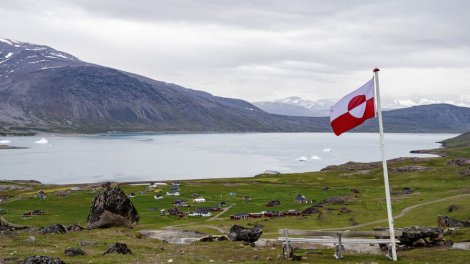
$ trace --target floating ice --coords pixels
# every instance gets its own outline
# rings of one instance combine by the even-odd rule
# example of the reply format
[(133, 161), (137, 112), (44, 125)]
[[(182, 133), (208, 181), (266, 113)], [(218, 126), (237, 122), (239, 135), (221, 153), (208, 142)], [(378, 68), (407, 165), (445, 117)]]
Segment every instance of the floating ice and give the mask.
[(327, 152), (327, 153), (331, 152), (331, 148), (325, 148), (324, 147), (323, 152)]
[(11, 141), (7, 140), (0, 140), (0, 145), (5, 145), (11, 143)]
[(306, 156), (302, 156), (296, 159), (298, 161), (307, 161), (307, 157)]
[(34, 142), (34, 143), (39, 144), (48, 144), (48, 140), (44, 138), (42, 138), (39, 140)]
[(321, 160), (321, 157), (320, 157), (316, 155), (315, 155), (311, 157), (311, 160)]

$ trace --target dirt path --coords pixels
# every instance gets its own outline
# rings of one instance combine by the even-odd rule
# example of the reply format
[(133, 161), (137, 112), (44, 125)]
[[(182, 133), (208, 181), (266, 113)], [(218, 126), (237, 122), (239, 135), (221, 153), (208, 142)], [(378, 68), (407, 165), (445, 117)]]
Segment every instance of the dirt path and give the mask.
[(223, 214), (233, 207), (234, 206), (236, 205), (234, 204), (233, 204), (231, 205), (230, 206), (223, 209), (224, 210), (220, 212), (216, 215), (208, 219), (207, 221), (221, 220), (225, 218), (219, 218), (219, 216)]
[[(413, 210), (419, 207), (431, 204), (445, 201), (463, 197), (470, 196), (470, 194), (460, 194), (462, 195), (457, 195), (439, 199), (422, 203), (414, 205), (407, 207), (400, 212), (399, 214), (394, 216), (393, 219), (397, 219), (402, 217), (404, 216)], [(317, 231), (322, 231), (341, 230), (354, 229), (380, 223), (386, 222), (389, 220), (387, 219), (381, 219), (383, 220), (378, 220), (361, 224), (358, 225), (339, 228), (317, 229)]]

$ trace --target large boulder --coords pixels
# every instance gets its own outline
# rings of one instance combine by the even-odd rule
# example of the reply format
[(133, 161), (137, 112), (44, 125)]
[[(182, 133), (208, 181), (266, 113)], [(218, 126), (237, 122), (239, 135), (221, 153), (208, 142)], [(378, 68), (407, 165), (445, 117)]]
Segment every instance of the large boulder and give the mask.
[(120, 188), (118, 185), (112, 185), (108, 183), (103, 184), (103, 190), (94, 197), (87, 220), (88, 228), (103, 228), (115, 226), (125, 226), (132, 229), (138, 222), (140, 218), (136, 209), (130, 200)]
[(257, 241), (259, 239), (263, 232), (261, 228), (253, 227), (255, 228), (246, 228), (242, 226), (238, 225), (235, 225), (230, 228), (230, 231), (228, 235), (228, 238), (233, 241), (244, 241), (249, 243), (253, 243)]
[(59, 258), (49, 257), (45, 256), (30, 256), (20, 262), (20, 264), (66, 264)]
[(104, 255), (111, 254), (132, 254), (131, 250), (130, 250), (127, 245), (128, 244), (116, 242), (118, 243), (115, 243), (104, 252)]
[(60, 234), (67, 233), (67, 230), (63, 225), (59, 224), (56, 224), (46, 227), (41, 228), (37, 231), (41, 234)]
[[(419, 247), (442, 246), (450, 246), (454, 243), (448, 239), (448, 241), (444, 240), (444, 230), (439, 227), (417, 226), (398, 228), (396, 230), (401, 232), (401, 235), (396, 237), (400, 242), (399, 244), (410, 248)], [(379, 227), (374, 229), (376, 231), (388, 231), (388, 228), (383, 228)], [(389, 238), (387, 237), (379, 237), (382, 238)]]
[(65, 249), (64, 253), (65, 255), (70, 257), (77, 256), (86, 255), (86, 252), (79, 248), (70, 247), (66, 249)]

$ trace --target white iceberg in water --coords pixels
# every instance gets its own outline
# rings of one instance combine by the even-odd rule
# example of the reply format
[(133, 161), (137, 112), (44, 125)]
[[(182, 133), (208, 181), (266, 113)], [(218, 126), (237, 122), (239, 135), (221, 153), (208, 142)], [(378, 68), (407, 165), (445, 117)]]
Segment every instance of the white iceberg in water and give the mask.
[(306, 156), (302, 156), (296, 159), (298, 161), (307, 161), (307, 157)]
[(39, 140), (34, 142), (34, 143), (39, 144), (48, 144), (48, 140), (44, 138), (42, 138)]
[(0, 145), (5, 145), (11, 143), (11, 141), (7, 140), (0, 140)]
[(315, 155), (311, 157), (311, 160), (321, 160), (321, 157)]
[(324, 147), (323, 152), (327, 152), (328, 153), (332, 151), (331, 148), (325, 148)]

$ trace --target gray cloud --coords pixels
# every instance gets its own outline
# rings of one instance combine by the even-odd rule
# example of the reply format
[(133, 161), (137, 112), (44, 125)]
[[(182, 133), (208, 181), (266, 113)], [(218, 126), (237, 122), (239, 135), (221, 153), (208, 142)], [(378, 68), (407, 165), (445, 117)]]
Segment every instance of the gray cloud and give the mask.
[(417, 95), (436, 96), (456, 95), (470, 96), (470, 37), (467, 33), (467, 27), (470, 23), (470, 4), (466, 1), (270, 1), (174, 1), (136, 0), (132, 1), (94, 0), (68, 0), (22, 1), (4, 0), (0, 8), (2, 37), (43, 44), (68, 52), (84, 60), (137, 73), (151, 77), (224, 96), (236, 97), (251, 100), (261, 100), (297, 95), (310, 99), (336, 98), (360, 85), (371, 77), (371, 68), (381, 67), (382, 92), (389, 97), (404, 98)]

